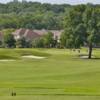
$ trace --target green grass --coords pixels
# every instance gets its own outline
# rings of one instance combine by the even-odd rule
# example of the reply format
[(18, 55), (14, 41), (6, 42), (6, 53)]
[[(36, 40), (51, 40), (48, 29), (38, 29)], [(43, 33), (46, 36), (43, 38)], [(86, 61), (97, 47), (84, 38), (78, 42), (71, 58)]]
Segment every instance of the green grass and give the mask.
[(100, 97), (95, 96), (89, 97), (91, 96), (43, 96), (39, 95), (41, 96), (24, 96), (10, 97), (11, 96), (7, 97), (9, 96), (2, 97), (4, 96), (0, 97), (0, 100), (100, 100)]
[[(79, 55), (79, 53), (64, 49), (0, 49), (0, 59), (16, 59), (16, 61), (8, 62), (1, 62), (0, 60), (0, 100), (29, 100), (78, 100), (100, 100), (100, 60), (98, 59), (94, 59), (90, 60), (86, 59), (80, 59), (78, 55)], [(47, 57), (46, 59), (37, 60), (35, 59), (22, 59), (21, 56), (23, 55), (33, 55)], [(100, 57), (100, 50), (96, 48), (92, 54), (98, 58)], [(11, 97), (11, 95), (12, 91), (16, 91), (17, 95), (16, 97)], [(87, 54), (87, 50), (86, 49), (82, 49), (80, 54)]]

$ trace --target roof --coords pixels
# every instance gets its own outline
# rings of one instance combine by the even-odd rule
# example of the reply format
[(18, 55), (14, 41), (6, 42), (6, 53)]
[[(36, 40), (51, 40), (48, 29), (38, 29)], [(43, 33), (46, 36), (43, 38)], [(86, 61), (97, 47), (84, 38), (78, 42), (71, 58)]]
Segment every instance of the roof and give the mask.
[(63, 31), (64, 30), (46, 30), (42, 29), (44, 30), (34, 30), (34, 33), (35, 31), (38, 35), (43, 36), (43, 35), (49, 33), (47, 32), (52, 32), (52, 33), (55, 39), (56, 37), (60, 38), (60, 36)]
[(19, 29), (18, 29), (14, 32), (11, 34), (16, 35), (20, 35), (20, 36), (24, 35), (24, 34), (26, 30), (27, 29), (21, 28)]
[(32, 30), (27, 29), (24, 34), (24, 37), (26, 37), (30, 39), (31, 39), (35, 38), (40, 37), (37, 33)]
[(42, 36), (48, 32), (47, 30), (43, 29), (41, 30), (32, 30), (35, 32), (39, 35)]
[(60, 39), (60, 36), (62, 32), (62, 30), (44, 30), (46, 29), (39, 30), (35, 30), (27, 29), (19, 28), (21, 29), (17, 29), (15, 32), (11, 33), (15, 36), (18, 36), (28, 38), (26, 39), (31, 39), (35, 38), (40, 37), (48, 33), (48, 32), (52, 32), (54, 39)]
[(16, 31), (12, 33), (14, 36), (19, 36), (21, 37), (19, 38), (24, 37), (29, 40), (34, 39), (32, 38), (40, 37), (37, 33), (32, 30), (28, 29), (26, 29), (20, 28), (22, 29), (17, 29)]

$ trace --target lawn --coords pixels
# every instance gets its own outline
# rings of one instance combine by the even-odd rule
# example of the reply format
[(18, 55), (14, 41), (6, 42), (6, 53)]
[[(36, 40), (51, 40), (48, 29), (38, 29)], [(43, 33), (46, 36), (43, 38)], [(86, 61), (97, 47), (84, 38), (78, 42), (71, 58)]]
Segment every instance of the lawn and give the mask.
[[(81, 55), (76, 51), (75, 52), (65, 49), (0, 49), (0, 59), (13, 59), (16, 61), (0, 61), (0, 100), (50, 100), (100, 100), (100, 60), (98, 59), (94, 59), (90, 60), (86, 59), (82, 59), (77, 55)], [(31, 55), (47, 57), (44, 59), (32, 59), (22, 58), (23, 55)], [(98, 58), (100, 57), (100, 50), (98, 49), (94, 49), (93, 55)], [(86, 48), (81, 50), (81, 54), (87, 54), (87, 52)], [(12, 92), (16, 92), (17, 96), (13, 97), (11, 96)]]

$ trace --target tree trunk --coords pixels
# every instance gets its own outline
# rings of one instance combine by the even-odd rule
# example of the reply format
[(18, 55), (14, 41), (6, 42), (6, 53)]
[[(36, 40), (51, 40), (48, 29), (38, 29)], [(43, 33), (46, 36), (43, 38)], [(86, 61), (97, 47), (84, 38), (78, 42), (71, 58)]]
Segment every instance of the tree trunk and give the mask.
[(89, 47), (89, 53), (88, 58), (91, 59), (92, 57), (92, 44), (90, 44)]

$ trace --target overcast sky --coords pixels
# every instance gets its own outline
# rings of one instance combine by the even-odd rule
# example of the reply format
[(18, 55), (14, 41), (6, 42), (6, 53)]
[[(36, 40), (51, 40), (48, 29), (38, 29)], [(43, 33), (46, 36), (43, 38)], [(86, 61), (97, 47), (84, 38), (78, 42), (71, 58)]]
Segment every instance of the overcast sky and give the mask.
[[(100, 0), (26, 0), (29, 1), (35, 1), (45, 3), (45, 2), (48, 3), (55, 3), (60, 4), (64, 3), (71, 4), (76, 4), (87, 3), (100, 4)], [(5, 3), (10, 1), (14, 1), (12, 0), (0, 0), (1, 3)], [(22, 0), (18, 0), (20, 1)]]

